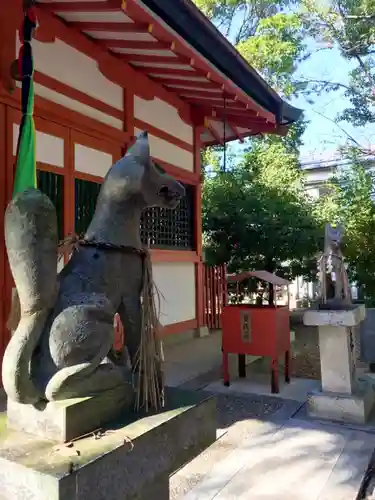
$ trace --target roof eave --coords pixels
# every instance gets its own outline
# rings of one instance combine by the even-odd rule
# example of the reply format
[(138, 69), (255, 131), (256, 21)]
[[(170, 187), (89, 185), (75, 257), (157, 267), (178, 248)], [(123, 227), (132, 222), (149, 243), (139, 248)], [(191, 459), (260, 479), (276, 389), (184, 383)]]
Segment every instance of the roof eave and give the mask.
[(274, 114), (277, 124), (291, 124), (299, 120), (303, 111), (292, 106), (281, 98), (246, 61), (221, 33), (195, 5), (191, 0), (150, 0), (141, 0), (145, 5), (161, 18), (175, 31), (214, 65), (234, 83), (266, 110)]

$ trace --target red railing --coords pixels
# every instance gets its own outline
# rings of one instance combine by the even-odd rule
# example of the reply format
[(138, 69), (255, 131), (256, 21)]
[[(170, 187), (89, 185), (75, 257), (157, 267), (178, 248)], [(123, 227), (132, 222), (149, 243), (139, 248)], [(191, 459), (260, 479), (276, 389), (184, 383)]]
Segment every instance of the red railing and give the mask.
[[(204, 322), (207, 327), (211, 329), (221, 329), (221, 315), (223, 308), (227, 303), (226, 265), (224, 264), (219, 266), (204, 266)], [(118, 314), (117, 316), (116, 314), (114, 322), (115, 336), (114, 346), (116, 350), (120, 350), (122, 348), (124, 341), (124, 329)]]
[(212, 266), (204, 265), (204, 302), (205, 324), (210, 329), (221, 329), (221, 315), (223, 308), (227, 303), (226, 265), (224, 264), (219, 266)]

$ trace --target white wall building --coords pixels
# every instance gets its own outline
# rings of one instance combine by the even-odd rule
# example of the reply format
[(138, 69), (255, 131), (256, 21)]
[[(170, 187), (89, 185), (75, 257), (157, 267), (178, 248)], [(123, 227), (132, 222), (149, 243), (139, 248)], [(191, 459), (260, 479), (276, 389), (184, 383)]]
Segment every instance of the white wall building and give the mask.
[[(305, 179), (305, 188), (307, 193), (312, 197), (317, 198), (323, 195), (326, 189), (326, 184), (328, 180), (340, 170), (350, 165), (350, 160), (343, 158), (339, 152), (329, 152), (313, 155), (305, 158), (301, 158), (301, 170), (303, 171)], [(291, 307), (296, 307), (300, 301), (305, 302), (303, 301), (315, 298), (317, 288), (315, 284), (304, 281), (302, 277), (298, 277), (294, 281), (290, 288), (291, 296)], [(353, 299), (357, 297), (357, 287), (353, 285), (352, 290)], [(375, 164), (375, 156), (370, 158)], [(369, 157), (363, 159), (369, 160)]]

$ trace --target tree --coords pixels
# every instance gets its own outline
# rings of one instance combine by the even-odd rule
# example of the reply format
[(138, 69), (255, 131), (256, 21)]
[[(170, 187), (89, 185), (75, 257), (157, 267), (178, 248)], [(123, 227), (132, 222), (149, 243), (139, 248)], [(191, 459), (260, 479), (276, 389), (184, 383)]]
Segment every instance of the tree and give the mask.
[(278, 13), (270, 17), (260, 20), (254, 35), (237, 43), (237, 49), (252, 66), (259, 71), (266, 80), (274, 89), (285, 97), (290, 97), (296, 93), (296, 88), (293, 80), (293, 76), (299, 63), (307, 56), (305, 43), (303, 25), (299, 15), (291, 13), (287, 14), (283, 13)]
[[(349, 73), (349, 84), (318, 79), (300, 83), (300, 89), (307, 93), (333, 92), (344, 89), (344, 95), (348, 98), (350, 105), (341, 111), (336, 118), (337, 121), (345, 121), (356, 126), (364, 126), (375, 122), (375, 4), (375, 0), (333, 0), (327, 3), (316, 0), (301, 0), (303, 8), (300, 17), (304, 24), (305, 30), (320, 46), (324, 50), (338, 48), (342, 57), (354, 67)], [(351, 145), (356, 142), (349, 137)], [(361, 148), (363, 152), (367, 152), (365, 148)], [(361, 147), (357, 142), (356, 147)]]
[(350, 166), (335, 175), (327, 185), (327, 194), (317, 201), (315, 212), (321, 227), (327, 222), (342, 223), (345, 229), (343, 254), (349, 265), (349, 277), (363, 287), (367, 302), (371, 304), (375, 302), (375, 221), (374, 186), (375, 174), (369, 161), (360, 161), (356, 152), (351, 152), (350, 158), (352, 162)]
[[(304, 58), (305, 46), (303, 40), (302, 23), (296, 14), (281, 14), (281, 9), (292, 4), (292, 0), (282, 0), (276, 3), (266, 0), (194, 0), (196, 4), (233, 42), (238, 50), (249, 63), (262, 74), (269, 84), (286, 97), (290, 97), (296, 93), (292, 80), (292, 76), (297, 67), (298, 61)], [(306, 123), (302, 122), (292, 126), (287, 138), (275, 138), (276, 141), (281, 140), (295, 148), (299, 146)], [(219, 163), (222, 156), (222, 147), (207, 149), (202, 158), (203, 169), (208, 165)], [(233, 159), (230, 150), (227, 159)], [(245, 143), (251, 143), (253, 139), (248, 139)], [(234, 23), (237, 29), (233, 34)], [(254, 139), (258, 143), (259, 138)]]
[[(210, 264), (228, 263), (231, 272), (247, 269), (265, 269), (271, 272), (279, 272), (288, 277), (311, 272), (311, 260), (319, 246), (318, 231), (311, 213), (311, 206), (303, 195), (302, 177), (299, 169), (298, 156), (301, 137), (306, 124), (302, 122), (293, 127), (287, 137), (270, 136), (249, 138), (246, 143), (247, 149), (242, 161), (233, 162), (229, 152), (229, 168), (223, 173), (214, 150), (206, 151), (204, 160), (211, 165), (214, 174), (206, 176), (203, 191), (203, 223), (206, 258)], [(238, 30), (232, 37), (242, 55), (279, 92), (288, 98), (295, 94), (293, 76), (299, 61), (305, 57), (306, 48), (304, 42), (303, 26), (299, 17), (292, 13), (283, 13), (279, 10), (292, 2), (279, 3), (247, 1), (200, 1), (195, 1), (226, 34), (230, 34), (234, 19), (240, 12), (242, 21)]]
[(306, 269), (306, 262), (315, 255), (321, 244), (319, 240), (320, 231), (311, 212), (312, 206), (303, 194), (302, 180), (296, 155), (288, 152), (282, 143), (268, 144), (255, 143), (245, 155), (243, 162), (234, 169), (224, 172), (216, 170), (216, 175), (206, 179), (203, 190), (203, 227), (205, 235), (206, 260), (212, 264), (227, 262), (231, 272), (249, 269), (265, 269), (271, 272), (278, 272), (287, 277), (292, 277)]
[[(255, 34), (259, 21), (263, 19), (268, 18), (276, 14), (286, 7), (292, 4), (292, 0), (280, 0), (278, 3), (271, 0), (192, 0), (202, 11), (235, 45), (242, 41), (247, 39)], [(236, 28), (234, 33), (233, 30), (234, 24)]]

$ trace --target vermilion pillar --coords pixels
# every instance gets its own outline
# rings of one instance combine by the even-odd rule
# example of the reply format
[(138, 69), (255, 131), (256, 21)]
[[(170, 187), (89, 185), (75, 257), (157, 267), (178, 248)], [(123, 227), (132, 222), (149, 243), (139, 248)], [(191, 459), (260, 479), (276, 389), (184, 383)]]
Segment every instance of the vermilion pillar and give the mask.
[(202, 208), (201, 165), (201, 142), (200, 135), (203, 129), (202, 125), (199, 123), (194, 125), (194, 171), (196, 175), (197, 181), (195, 188), (195, 243), (198, 260), (196, 264), (196, 311), (198, 334), (203, 334), (206, 326), (204, 323), (204, 281), (202, 255)]

